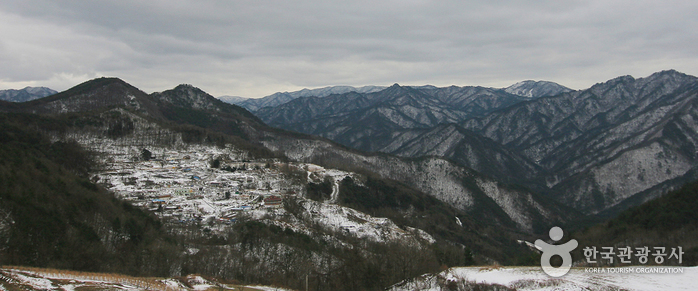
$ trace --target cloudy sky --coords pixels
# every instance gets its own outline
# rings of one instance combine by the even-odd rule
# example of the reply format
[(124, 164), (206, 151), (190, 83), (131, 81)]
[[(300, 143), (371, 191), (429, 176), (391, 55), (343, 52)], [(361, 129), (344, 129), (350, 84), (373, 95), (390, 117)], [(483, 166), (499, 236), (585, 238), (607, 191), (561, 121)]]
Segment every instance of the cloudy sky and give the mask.
[(447, 1), (288, 1), (241, 0), (231, 1), (143, 0), (65, 1), (2, 0), (0, 4), (0, 89), (16, 89), (28, 86), (47, 86), (61, 91), (95, 77), (116, 76), (147, 92), (167, 90), (181, 83), (192, 84), (216, 96), (227, 95), (262, 97), (276, 92), (337, 85), (389, 85), (396, 83), (407, 85), (475, 85), (503, 87), (525, 79), (554, 81), (575, 89), (582, 89), (621, 75), (644, 77), (656, 71), (673, 69), (698, 76), (698, 1), (593, 0)]

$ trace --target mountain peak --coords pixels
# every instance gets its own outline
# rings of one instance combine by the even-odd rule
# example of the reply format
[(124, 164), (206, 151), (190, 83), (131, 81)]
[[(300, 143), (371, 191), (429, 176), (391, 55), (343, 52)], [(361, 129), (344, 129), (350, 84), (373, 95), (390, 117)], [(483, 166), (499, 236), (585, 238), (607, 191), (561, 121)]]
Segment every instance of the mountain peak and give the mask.
[(678, 79), (696, 79), (695, 77), (682, 73), (673, 69), (669, 69), (671, 70), (666, 70), (655, 73), (645, 78), (651, 80), (663, 78)]
[(673, 88), (672, 90), (685, 83), (690, 82), (694, 82), (698, 80), (696, 77), (682, 73), (672, 69), (654, 73), (649, 76), (641, 78), (635, 78), (630, 75), (619, 76), (602, 83), (597, 83), (589, 89), (605, 88), (609, 86), (614, 86), (631, 84), (636, 83), (638, 87), (647, 85), (654, 86), (669, 86), (665, 88)]
[(46, 114), (56, 114), (72, 112), (83, 112), (96, 110), (111, 107), (122, 107), (131, 109), (145, 114), (149, 114), (153, 113), (152, 102), (147, 98), (147, 94), (118, 78), (108, 77), (101, 77), (84, 82), (65, 91), (43, 98), (22, 103), (22, 106), (12, 109), (13, 111)]
[(404, 94), (409, 91), (413, 90), (415, 90), (408, 86), (402, 86), (397, 83), (395, 83), (389, 87), (379, 92), (383, 93), (384, 97), (389, 96), (393, 96), (397, 94)]
[(94, 87), (105, 86), (114, 84), (125, 85), (129, 85), (128, 83), (121, 79), (116, 77), (99, 77), (82, 83), (72, 88)]
[(609, 80), (610, 83), (621, 82), (631, 82), (636, 80), (633, 76), (629, 75), (623, 75), (625, 76), (620, 76)]
[(200, 97), (205, 96), (209, 96), (213, 98), (213, 97), (201, 89), (190, 84), (180, 84), (174, 88), (166, 91), (174, 92), (178, 92), (180, 94), (185, 94), (193, 96), (195, 95)]
[(410, 86), (403, 86), (397, 83), (394, 83), (394, 84), (384, 90), (397, 90), (402, 91), (412, 89), (414, 88)]
[(200, 89), (190, 84), (180, 84), (174, 88), (166, 91), (153, 93), (152, 96), (159, 101), (182, 107), (188, 107), (198, 109), (220, 110), (216, 103), (221, 101), (217, 99)]
[(181, 84), (172, 89), (175, 90), (190, 90), (194, 89), (201, 90), (190, 84)]
[(529, 98), (536, 98), (546, 96), (553, 96), (558, 94), (567, 92), (572, 91), (571, 89), (553, 82), (547, 81), (542, 81), (526, 80), (517, 83), (503, 89), (508, 93)]
[(115, 90), (124, 91), (136, 91), (143, 92), (136, 88), (119, 78), (113, 77), (100, 77), (84, 82), (73, 87), (63, 92), (51, 96), (52, 100), (63, 98), (65, 96), (72, 96), (82, 94), (89, 94), (96, 90), (104, 90), (111, 91)]
[(141, 91), (121, 79), (114, 77), (99, 77), (79, 84), (67, 90), (54, 95), (49, 98), (52, 100), (45, 100), (48, 101), (52, 101), (68, 97), (79, 95), (91, 95), (96, 98), (100, 98), (104, 95), (123, 94), (129, 94), (133, 95), (136, 92), (143, 93)]
[(670, 70), (665, 70), (652, 74), (653, 75), (675, 75), (686, 76), (686, 74), (680, 72), (674, 69), (668, 69)]

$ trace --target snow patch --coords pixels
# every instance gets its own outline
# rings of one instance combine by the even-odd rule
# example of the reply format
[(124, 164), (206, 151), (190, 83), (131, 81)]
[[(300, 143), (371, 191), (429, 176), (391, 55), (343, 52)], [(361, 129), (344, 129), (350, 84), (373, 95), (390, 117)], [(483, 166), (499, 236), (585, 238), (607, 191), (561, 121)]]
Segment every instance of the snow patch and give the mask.
[[(677, 267), (683, 269), (683, 273), (673, 274), (641, 273), (619, 273), (615, 271), (611, 271), (600, 273), (589, 272), (587, 268), (572, 268), (568, 274), (559, 278), (551, 278), (543, 272), (540, 267), (461, 267), (447, 270), (435, 275), (429, 274), (397, 284), (388, 289), (392, 291), (405, 290), (443, 290), (447, 282), (454, 284), (464, 282), (486, 284), (497, 284), (520, 290), (558, 290), (562, 291), (573, 290), (672, 290), (695, 290), (695, 279), (698, 275), (698, 267)], [(643, 269), (656, 267), (643, 267)]]

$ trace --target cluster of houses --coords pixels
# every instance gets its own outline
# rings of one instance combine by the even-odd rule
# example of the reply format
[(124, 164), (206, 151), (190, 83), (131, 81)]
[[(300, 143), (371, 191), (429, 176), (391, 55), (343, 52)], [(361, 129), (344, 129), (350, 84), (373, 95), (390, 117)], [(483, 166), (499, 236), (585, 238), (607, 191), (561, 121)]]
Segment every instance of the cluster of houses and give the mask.
[(254, 162), (237, 162), (226, 159), (224, 155), (199, 150), (181, 152), (169, 151), (154, 155), (148, 160), (123, 157), (111, 159), (109, 167), (96, 175), (93, 179), (107, 187), (122, 199), (129, 200), (134, 205), (149, 209), (159, 216), (172, 218), (182, 223), (231, 223), (240, 212), (283, 207), (284, 196), (294, 195), (300, 190), (299, 185), (292, 185), (278, 169), (282, 164), (276, 161)]

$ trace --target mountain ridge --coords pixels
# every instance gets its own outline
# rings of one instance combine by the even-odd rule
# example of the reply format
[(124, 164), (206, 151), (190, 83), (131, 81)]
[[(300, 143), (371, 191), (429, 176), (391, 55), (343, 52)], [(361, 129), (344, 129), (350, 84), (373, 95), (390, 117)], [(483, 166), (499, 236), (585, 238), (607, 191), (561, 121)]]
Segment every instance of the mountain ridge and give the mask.
[(306, 88), (298, 91), (288, 92), (278, 92), (261, 98), (225, 99), (226, 102), (238, 105), (247, 109), (250, 111), (255, 111), (265, 107), (274, 107), (288, 102), (301, 97), (325, 97), (334, 94), (341, 94), (350, 92), (369, 93), (381, 90), (385, 88), (381, 86), (365, 86), (361, 87), (343, 86), (330, 86), (322, 88), (308, 89)]
[[(289, 130), (322, 136), (353, 148), (370, 152), (375, 151), (392, 152), (401, 146), (395, 144), (398, 132), (431, 128), (440, 124), (459, 123), (471, 116), (483, 116), (491, 112), (531, 99), (507, 93), (503, 90), (484, 87), (461, 87), (453, 86), (441, 88), (431, 86), (415, 87), (395, 84), (381, 91), (367, 94), (349, 93), (321, 98), (311, 97), (298, 98), (282, 105), (260, 109), (254, 113), (268, 124)], [(505, 169), (503, 165), (499, 164), (492, 167), (474, 167), (479, 171), (485, 171), (489, 175), (499, 178), (507, 178), (512, 171), (498, 171), (493, 169)], [(513, 167), (521, 169), (530, 168), (530, 164), (520, 157), (506, 159), (511, 163), (523, 163)], [(487, 146), (481, 142), (476, 151), (488, 151)], [(463, 163), (464, 166), (474, 166), (474, 163)], [(498, 159), (492, 159), (498, 163), (506, 163)], [(507, 156), (518, 155), (510, 151)]]
[[(495, 214), (481, 213), (491, 218), (494, 223), (504, 225), (527, 232), (540, 230), (542, 226), (533, 226), (534, 218), (542, 210), (548, 218), (541, 221), (570, 219), (569, 211), (559, 211), (560, 205), (550, 205), (540, 196), (527, 190), (515, 190), (488, 177), (480, 175), (444, 160), (412, 161), (394, 157), (368, 156), (364, 153), (348, 150), (328, 140), (286, 132), (271, 128), (243, 108), (225, 103), (190, 85), (180, 85), (171, 90), (146, 94), (117, 78), (100, 78), (82, 84), (45, 100), (29, 102), (9, 111), (33, 113), (56, 114), (96, 111), (100, 106), (104, 108), (121, 107), (134, 113), (181, 126), (194, 125), (206, 130), (235, 136), (245, 148), (267, 156), (284, 156), (292, 161), (313, 162), (325, 166), (330, 164), (340, 169), (348, 170), (345, 164), (336, 164), (331, 160), (361, 160), (364, 165), (354, 170), (377, 173), (382, 178), (395, 180), (430, 194), (462, 211), (480, 211), (476, 205), (484, 203), (491, 209), (506, 207)], [(386, 96), (407, 92), (414, 95), (424, 95), (417, 89), (395, 85), (388, 89), (374, 94), (369, 98), (361, 98), (368, 103), (384, 103)], [(289, 148), (287, 144), (278, 144), (283, 140), (290, 144), (297, 144), (305, 150), (312, 150), (299, 155), (295, 154), (297, 149)], [(437, 167), (451, 168), (451, 172), (443, 173), (435, 180), (429, 171), (443, 171)], [(392, 103), (407, 106), (416, 99), (408, 97)], [(133, 128), (133, 125), (119, 121), (124, 124), (118, 128)], [(444, 188), (440, 183), (450, 184), (451, 189)], [(514, 198), (505, 198), (503, 193), (510, 193)], [(471, 177), (478, 176), (461, 181), (462, 177)], [(513, 200), (521, 202), (511, 204)]]
[[(620, 76), (583, 90), (569, 90), (552, 96), (524, 97), (508, 93), (504, 90), (481, 87), (404, 87), (397, 84), (377, 93), (333, 95), (321, 99), (299, 98), (277, 107), (260, 109), (255, 114), (272, 126), (325, 137), (350, 147), (366, 151), (381, 151), (408, 157), (437, 155), (500, 179), (516, 176), (528, 187), (545, 192), (588, 213), (594, 213), (616, 205), (634, 194), (681, 175), (694, 166), (696, 159), (689, 148), (696, 148), (692, 111), (680, 110), (694, 101), (696, 78), (673, 70), (666, 70), (638, 79), (631, 76)], [(625, 182), (612, 181), (613, 171), (631, 173), (630, 164), (652, 174), (639, 174)], [(652, 158), (659, 167), (653, 168), (635, 161), (652, 152), (666, 157)], [(463, 138), (464, 129), (473, 135), (481, 135), (491, 141), (485, 142), (478, 138)], [(444, 131), (442, 124), (458, 124), (463, 130)], [(546, 82), (524, 82), (523, 84), (547, 86)], [(486, 167), (476, 160), (489, 160)], [(434, 147), (434, 141), (441, 141), (438, 147)], [(586, 193), (595, 193), (591, 199)], [(632, 150), (636, 146), (643, 150)]]
[[(299, 91), (287, 92), (279, 92), (260, 98), (247, 98), (235, 96), (220, 96), (219, 99), (225, 102), (241, 106), (252, 112), (259, 110), (264, 107), (275, 107), (302, 97), (319, 97), (321, 98), (336, 94), (343, 94), (351, 92), (356, 92), (362, 94), (377, 92), (389, 88), (384, 86), (377, 86), (370, 85), (361, 87), (343, 86), (329, 86), (321, 88), (311, 89), (305, 88)], [(571, 91), (571, 89), (553, 82), (547, 81), (532, 81), (523, 81), (501, 89), (511, 94), (529, 98), (536, 98), (551, 95), (556, 95), (560, 93)], [(425, 85), (421, 86), (406, 86), (420, 90), (432, 90), (441, 88), (431, 85)], [(449, 87), (458, 87), (454, 85)], [(488, 88), (491, 89), (499, 89), (497, 88)]]
[(12, 102), (24, 102), (46, 97), (55, 94), (59, 92), (46, 87), (29, 87), (29, 86), (22, 89), (16, 90), (17, 89), (0, 90), (0, 100)]
[[(623, 76), (595, 85), (588, 89), (547, 97), (516, 105), (484, 118), (470, 120), (463, 123), (465, 127), (480, 133), (510, 148), (539, 163), (549, 174), (545, 174), (548, 186), (568, 199), (566, 203), (575, 203), (580, 207), (596, 212), (616, 203), (619, 197), (628, 197), (644, 189), (639, 187), (651, 187), (655, 183), (676, 177), (677, 173), (684, 173), (694, 162), (693, 153), (687, 156), (661, 143), (683, 143), (695, 148), (693, 138), (684, 139), (687, 143), (680, 141), (660, 141), (672, 137), (661, 138), (661, 132), (668, 130), (665, 126), (673, 123), (675, 128), (692, 128), (690, 124), (681, 123), (681, 119), (694, 119), (693, 107), (683, 110), (684, 105), (695, 103), (697, 78), (671, 70), (659, 72), (645, 78), (636, 79), (629, 76)], [(613, 175), (600, 173), (615, 167), (617, 172), (633, 174), (630, 164), (650, 172), (651, 182), (642, 180), (636, 177), (624, 182), (612, 179)], [(667, 158), (654, 158), (655, 168), (638, 164), (650, 151)], [(582, 192), (599, 193), (593, 201), (600, 201), (596, 207), (584, 201)], [(572, 191), (555, 186), (566, 179), (577, 181)], [(680, 130), (680, 136), (693, 136), (692, 130)], [(673, 172), (672, 174), (659, 174), (659, 172)], [(643, 179), (649, 176), (636, 174)], [(662, 165), (660, 171), (655, 165)]]
[(540, 81), (526, 80), (514, 84), (508, 87), (504, 88), (505, 91), (512, 94), (532, 98), (536, 98), (546, 96), (552, 96), (567, 92), (574, 91), (571, 89), (553, 82), (545, 81)]
[(148, 98), (146, 93), (117, 78), (103, 77), (84, 82), (65, 91), (43, 98), (21, 103), (14, 104), (13, 106), (5, 106), (5, 110), (21, 112), (44, 114), (55, 114), (88, 111), (106, 107), (121, 106), (149, 115), (157, 115), (157, 111), (153, 102)]

